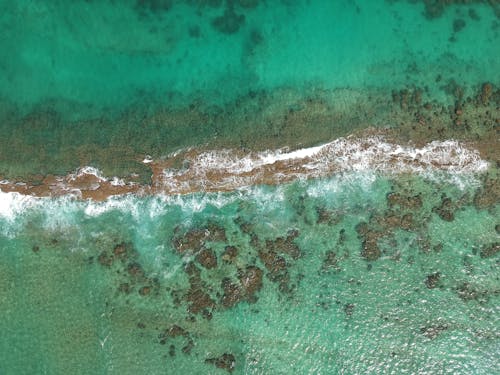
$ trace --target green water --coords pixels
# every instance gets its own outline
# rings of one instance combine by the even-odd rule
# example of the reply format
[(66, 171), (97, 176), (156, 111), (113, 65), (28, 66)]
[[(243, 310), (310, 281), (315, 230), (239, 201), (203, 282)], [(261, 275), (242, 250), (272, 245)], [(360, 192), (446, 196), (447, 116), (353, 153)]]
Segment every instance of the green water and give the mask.
[[(498, 205), (488, 210), (471, 206), (476, 189), (470, 185), (464, 190), (420, 178), (390, 179), (373, 176), (349, 176), (271, 188), (261, 187), (238, 193), (167, 198), (155, 197), (144, 199), (127, 197), (100, 204), (56, 200), (25, 204), (10, 202), (12, 216), (2, 218), (2, 250), (1, 283), (2, 374), (116, 373), (193, 374), (225, 373), (205, 360), (227, 354), (234, 355), (234, 373), (260, 374), (373, 373), (422, 373), (489, 374), (499, 372), (499, 287), (498, 258), (483, 251), (497, 239)], [(262, 285), (252, 296), (242, 294), (227, 304), (232, 295), (224, 286), (227, 281), (242, 288), (238, 273), (255, 266), (263, 272)], [(378, 243), (380, 258), (369, 260), (362, 256), (364, 236), (359, 232), (359, 223), (368, 223), (369, 231), (383, 231)], [(200, 294), (206, 294), (214, 302), (195, 312), (189, 295), (195, 284)], [(441, 207), (441, 192), (452, 201), (453, 221), (443, 220), (434, 207)], [(420, 204), (412, 208), (389, 201), (390, 192), (405, 198), (422, 197)], [(401, 218), (409, 212), (412, 216), (411, 226), (382, 224), (390, 216)], [(208, 269), (197, 255), (208, 249), (216, 256), (216, 266)], [(198, 285), (191, 278), (190, 267), (200, 269)], [(182, 334), (163, 334), (176, 325), (186, 331)], [(201, 230), (206, 234), (189, 243), (189, 235)], [(127, 244), (125, 253), (113, 254), (118, 244)], [(235, 257), (227, 257), (226, 246), (235, 246)], [(132, 263), (141, 269), (140, 275), (129, 271)], [(147, 294), (139, 292), (144, 285), (151, 288)], [(176, 244), (187, 244), (181, 254)]]
[[(458, 101), (463, 107), (467, 98), (475, 99), (484, 81), (499, 86), (500, 57), (498, 51), (500, 6), (497, 1), (462, 5), (424, 6), (424, 2), (398, 1), (293, 1), (219, 0), (195, 1), (155, 0), (101, 1), (37, 1), (0, 1), (1, 48), (0, 73), (0, 131), (5, 135), (0, 141), (0, 173), (3, 177), (24, 179), (42, 173), (64, 174), (86, 164), (98, 167), (110, 175), (140, 174), (143, 181), (149, 180), (148, 172), (137, 162), (147, 154), (157, 158), (183, 147), (208, 144), (218, 148), (226, 146), (262, 149), (286, 146), (313, 145), (368, 126), (395, 126), (406, 120), (394, 114), (393, 109), (401, 106), (391, 99), (393, 90), (417, 91), (419, 104), (436, 101), (437, 113)], [(454, 130), (450, 118), (436, 120), (447, 132)], [(452, 137), (465, 137), (462, 130)], [(415, 111), (408, 108), (413, 121)]]
[[(31, 198), (0, 192), (0, 374), (500, 374), (499, 190), (497, 154), (491, 154), (489, 175), (384, 175), (354, 172), (278, 186), (257, 186), (229, 193), (111, 198), (99, 204), (67, 198)], [(400, 130), (407, 139), (456, 139), (495, 143), (498, 139), (500, 92), (500, 4), (494, 0), (451, 5), (441, 1), (201, 0), (90, 0), (0, 1), (0, 178), (40, 183), (45, 174), (65, 174), (85, 165), (97, 167), (107, 176), (137, 174), (140, 182), (149, 183), (151, 172), (141, 161), (148, 154), (156, 160), (184, 147), (264, 149), (312, 146), (370, 126)], [(483, 83), (490, 82), (493, 92), (485, 95)], [(422, 115), (428, 124), (414, 130)], [(457, 125), (458, 110), (466, 117)]]

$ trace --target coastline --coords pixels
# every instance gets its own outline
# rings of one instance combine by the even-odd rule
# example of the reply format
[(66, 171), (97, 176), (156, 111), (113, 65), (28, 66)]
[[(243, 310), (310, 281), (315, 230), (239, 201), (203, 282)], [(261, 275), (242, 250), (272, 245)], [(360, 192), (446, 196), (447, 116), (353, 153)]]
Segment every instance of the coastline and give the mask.
[(361, 172), (379, 172), (383, 174), (423, 174), (442, 171), (460, 174), (478, 174), (486, 172), (496, 161), (485, 159), (485, 147), (475, 149), (476, 144), (468, 144), (453, 140), (441, 141), (433, 141), (418, 147), (409, 143), (396, 143), (382, 132), (375, 129), (368, 129), (355, 135), (337, 139), (319, 146), (291, 151), (285, 149), (271, 150), (264, 152), (244, 152), (240, 150), (205, 150), (189, 149), (159, 160), (145, 158), (142, 162), (151, 169), (151, 184), (142, 184), (133, 180), (134, 176), (128, 179), (106, 177), (96, 168), (85, 166), (65, 176), (46, 175), (36, 184), (19, 181), (1, 180), (0, 190), (4, 192), (13, 192), (36, 197), (55, 197), (69, 195), (82, 199), (101, 201), (115, 195), (134, 194), (141, 196), (160, 194), (170, 195), (203, 192), (227, 192), (254, 185), (276, 185), (300, 179), (321, 178), (352, 171)]
[[(3, 139), (4, 147), (0, 148), (0, 189), (35, 196), (54, 196), (73, 194), (83, 199), (103, 200), (110, 196), (131, 193), (142, 195), (161, 193), (170, 194), (183, 194), (199, 191), (226, 191), (253, 184), (276, 184), (298, 178), (315, 177), (313, 169), (304, 171), (297, 159), (293, 162), (278, 160), (271, 164), (252, 167), (252, 171), (242, 172), (213, 168), (200, 178), (202, 165), (197, 165), (195, 170), (183, 170), (202, 156), (219, 154), (219, 163), (225, 163), (222, 153), (237, 163), (247, 160), (262, 164), (262, 155), (312, 149), (341, 139), (360, 140), (378, 137), (383, 142), (403, 147), (419, 149), (433, 142), (455, 141), (479, 152), (481, 159), (486, 160), (495, 171), (500, 161), (500, 152), (498, 148), (498, 128), (500, 121), (500, 89), (487, 82), (473, 90), (469, 88), (470, 96), (464, 97), (464, 89), (457, 86), (449, 94), (450, 105), (433, 100), (419, 88), (395, 90), (389, 95), (387, 91), (363, 92), (348, 90), (319, 91), (301, 95), (296, 90), (282, 89), (271, 94), (261, 93), (242, 98), (225, 109), (197, 106), (172, 110), (161, 109), (142, 118), (140, 127), (135, 129), (126, 124), (139, 120), (140, 113), (131, 112), (117, 119), (103, 119), (65, 124), (65, 136), (53, 131), (55, 139), (46, 139), (38, 135), (60, 125), (56, 115), (44, 111), (18, 120), (19, 130)], [(91, 131), (103, 127), (114, 129), (111, 133), (124, 132), (120, 138), (95, 132), (96, 140), (88, 139), (82, 143), (74, 132)], [(342, 166), (331, 166), (319, 176), (343, 171)], [(65, 143), (68, 137), (77, 141), (75, 145)], [(164, 170), (172, 175), (167, 179)], [(190, 131), (190, 137), (181, 136)], [(96, 169), (87, 173), (89, 167)], [(193, 131), (201, 127), (204, 131)], [(178, 146), (171, 148), (172, 142)]]

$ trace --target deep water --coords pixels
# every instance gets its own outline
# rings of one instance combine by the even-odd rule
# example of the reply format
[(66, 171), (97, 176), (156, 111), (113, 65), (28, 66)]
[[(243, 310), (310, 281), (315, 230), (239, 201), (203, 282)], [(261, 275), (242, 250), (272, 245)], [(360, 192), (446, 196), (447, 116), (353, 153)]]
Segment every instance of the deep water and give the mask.
[(142, 162), (146, 155), (156, 161), (186, 147), (250, 150), (309, 147), (371, 127), (394, 132), (395, 138), (420, 145), (438, 138), (477, 142), (491, 166), (484, 174), (431, 172), (425, 174), (352, 172), (272, 186), (253, 186), (232, 192), (112, 197), (102, 202), (84, 201), (73, 197), (41, 198), (0, 192), (0, 374), (500, 374), (500, 332), (499, 231), (498, 132), (500, 96), (500, 6), (496, 0), (470, 2), (390, 0), (74, 0), (0, 0), (0, 191), (7, 180), (39, 186), (48, 174), (65, 175), (84, 166), (99, 168), (106, 177), (119, 176), (145, 185), (151, 182), (151, 168)]

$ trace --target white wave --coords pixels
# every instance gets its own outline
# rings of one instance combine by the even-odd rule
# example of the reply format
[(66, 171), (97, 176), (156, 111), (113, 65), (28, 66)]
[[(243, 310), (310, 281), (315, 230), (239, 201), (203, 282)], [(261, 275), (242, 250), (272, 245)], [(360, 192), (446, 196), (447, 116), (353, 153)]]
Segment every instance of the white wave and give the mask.
[[(210, 205), (217, 207), (231, 199), (223, 193), (218, 194), (179, 196), (178, 194), (226, 191), (239, 191), (240, 195), (250, 186), (262, 184), (272, 184), (277, 185), (299, 179), (319, 178), (343, 175), (343, 179), (352, 178), (351, 172), (355, 172), (368, 179), (367, 184), (373, 179), (372, 173), (390, 174), (409, 173), (440, 180), (455, 180), (462, 188), (474, 182), (474, 176), (488, 168), (488, 163), (481, 158), (478, 152), (455, 140), (434, 141), (420, 148), (409, 145), (400, 145), (388, 142), (379, 136), (361, 138), (340, 138), (323, 145), (289, 152), (285, 149), (255, 153), (243, 154), (237, 150), (206, 151), (197, 154), (195, 150), (189, 150), (185, 155), (187, 167), (179, 170), (167, 169), (155, 177), (151, 191), (160, 196), (164, 195), (165, 204), (186, 207), (187, 211), (197, 212)], [(58, 177), (53, 184), (48, 187), (48, 193), (55, 196), (63, 194), (81, 198), (83, 190), (92, 191), (102, 188), (129, 186), (122, 194), (133, 191), (140, 194), (148, 191), (135, 183), (126, 182), (122, 179), (105, 177), (97, 168), (86, 166), (65, 177)], [(119, 210), (137, 215), (137, 207), (130, 203), (134, 199), (124, 196), (107, 198), (103, 203), (88, 202), (84, 212), (89, 216), (95, 216), (111, 210)], [(6, 195), (0, 202), (0, 210), (7, 215), (15, 216), (16, 207), (28, 204), (18, 195)], [(153, 210), (161, 210), (161, 205), (157, 203)], [(0, 187), (10, 184), (2, 180)], [(254, 194), (259, 190), (250, 189)], [(10, 189), (17, 186), (11, 183)], [(84, 176), (93, 176), (90, 180)], [(23, 188), (18, 191), (30, 191)]]
[(306, 190), (309, 197), (319, 198), (336, 197), (341, 193), (350, 191), (354, 188), (360, 189), (363, 191), (368, 192), (372, 189), (373, 185), (377, 178), (377, 174), (372, 171), (362, 173), (352, 172), (343, 173), (326, 179), (320, 179), (312, 181), (307, 185)]
[(147, 164), (151, 163), (152, 161), (153, 163), (153, 160), (151, 156), (147, 155), (146, 155), (144, 159), (143, 158), (142, 163)]
[[(434, 141), (421, 148), (417, 148), (385, 142), (380, 136), (360, 139), (350, 138), (340, 138), (334, 141), (320, 146), (302, 149), (286, 153), (281, 150), (239, 156), (237, 152), (229, 150), (203, 152), (194, 158), (192, 168), (196, 168), (199, 174), (206, 174), (210, 171), (223, 171), (227, 173), (241, 174), (252, 171), (260, 167), (274, 164), (279, 161), (295, 161), (300, 158), (305, 162), (301, 165), (310, 170), (324, 170), (328, 167), (337, 166), (336, 170), (345, 171), (351, 170), (360, 171), (376, 170), (384, 172), (420, 172), (426, 169), (439, 169), (457, 173), (468, 172), (482, 172), (488, 167), (488, 163), (481, 159), (478, 152), (467, 148), (462, 144), (454, 140), (440, 141)], [(187, 172), (185, 170), (177, 171), (165, 170), (165, 177), (174, 177)]]
[(314, 147), (300, 149), (290, 152), (283, 152), (283, 150), (278, 150), (274, 152), (269, 151), (264, 153), (258, 154), (263, 164), (272, 164), (277, 161), (281, 161), (295, 159), (302, 159), (315, 156), (325, 148), (329, 145), (327, 144)]
[(278, 184), (284, 181), (314, 177), (327, 177), (335, 174), (353, 171), (360, 172), (379, 172), (384, 174), (411, 173), (424, 175), (438, 171), (444, 171), (455, 174), (481, 173), (488, 168), (488, 163), (480, 158), (478, 151), (468, 148), (463, 144), (454, 140), (434, 141), (420, 148), (405, 146), (387, 142), (379, 135), (365, 138), (340, 138), (324, 145), (287, 152), (284, 149), (259, 153), (250, 153), (242, 155), (240, 151), (233, 150), (206, 151), (199, 154), (185, 154), (189, 167), (179, 170), (165, 169), (157, 185), (170, 193), (197, 191), (232, 190), (249, 185), (267, 183)]
[(91, 175), (95, 176), (98, 180), (103, 181), (107, 181), (107, 180), (104, 176), (103, 178), (102, 172), (98, 169), (94, 167), (90, 166), (86, 166), (79, 168), (76, 172), (71, 174), (68, 176), (70, 181), (74, 181), (80, 177), (87, 175)]
[(9, 222), (12, 222), (16, 217), (27, 209), (35, 206), (39, 203), (39, 198), (29, 196), (14, 192), (4, 192), (0, 190), (0, 217)]
[(105, 200), (101, 202), (95, 202), (88, 199), (85, 203), (84, 212), (86, 216), (92, 217), (96, 217), (108, 212), (117, 210), (125, 213), (129, 213), (135, 217), (139, 217), (138, 202), (139, 198), (133, 195), (126, 195), (122, 196), (112, 196)]

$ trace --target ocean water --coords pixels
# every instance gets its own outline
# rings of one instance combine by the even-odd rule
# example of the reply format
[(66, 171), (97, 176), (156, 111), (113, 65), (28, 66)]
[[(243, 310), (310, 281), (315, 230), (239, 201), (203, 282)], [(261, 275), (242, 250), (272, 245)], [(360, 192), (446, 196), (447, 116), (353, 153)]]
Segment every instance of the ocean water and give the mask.
[[(393, 112), (400, 108), (414, 116), (413, 104), (435, 103), (439, 113), (449, 111), (448, 106), (478, 97), (482, 84), (490, 82), (495, 93), (499, 82), (499, 4), (495, 1), (450, 5), (443, 1), (329, 1), (185, 0), (73, 1), (69, 7), (65, 1), (1, 1), (2, 53), (0, 68), (0, 129), (5, 136), (0, 140), (0, 176), (24, 180), (40, 174), (65, 174), (83, 165), (93, 165), (112, 175), (140, 174), (142, 182), (149, 179), (148, 171), (137, 161), (148, 155), (159, 158), (188, 146), (241, 147), (260, 150), (281, 147), (311, 146), (368, 126), (393, 127), (409, 120)], [(447, 117), (436, 119), (437, 124), (453, 122)]]
[[(2, 341), (2, 373), (197, 373), (225, 373), (206, 360), (231, 353), (231, 372), (253, 374), (284, 373), (465, 373), (490, 374), (498, 371), (498, 258), (484, 253), (498, 235), (498, 210), (479, 210), (470, 205), (475, 181), (468, 181), (464, 189), (420, 177), (392, 178), (367, 174), (355, 174), (307, 182), (298, 182), (277, 187), (255, 187), (242, 192), (140, 199), (129, 196), (98, 204), (65, 199), (29, 201), (10, 196), (9, 215), (2, 216)], [(379, 256), (360, 250), (373, 233), (381, 236), (378, 240)], [(442, 207), (442, 193), (452, 201), (452, 220), (432, 207)], [(246, 282), (242, 276), (251, 266), (263, 273)], [(421, 197), (410, 207), (402, 198)], [(400, 223), (408, 213), (412, 216), (407, 225)], [(368, 228), (364, 235), (360, 227), (363, 222)]]
[(498, 125), (500, 121), (500, 2), (494, 1), (229, 0), (86, 0), (0, 1), (0, 374), (500, 374), (500, 220)]

